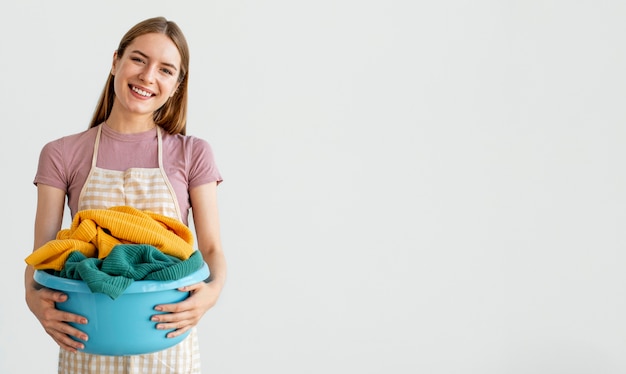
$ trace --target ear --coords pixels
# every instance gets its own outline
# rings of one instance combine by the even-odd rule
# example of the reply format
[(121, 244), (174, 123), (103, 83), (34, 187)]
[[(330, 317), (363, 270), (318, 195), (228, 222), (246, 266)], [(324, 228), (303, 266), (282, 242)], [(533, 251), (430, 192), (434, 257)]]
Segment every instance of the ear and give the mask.
[(116, 66), (117, 62), (117, 49), (113, 54), (112, 64), (111, 71), (111, 75), (115, 75)]

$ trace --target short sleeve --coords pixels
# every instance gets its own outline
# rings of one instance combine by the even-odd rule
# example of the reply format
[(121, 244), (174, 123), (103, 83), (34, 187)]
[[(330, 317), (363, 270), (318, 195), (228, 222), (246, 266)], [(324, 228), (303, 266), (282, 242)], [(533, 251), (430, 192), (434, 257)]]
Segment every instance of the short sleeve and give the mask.
[(48, 143), (43, 147), (40, 153), (37, 170), (33, 183), (36, 185), (39, 183), (52, 186), (63, 190), (67, 192), (67, 175), (65, 175), (63, 164), (62, 149), (62, 138)]
[(219, 185), (223, 180), (216, 161), (213, 150), (209, 143), (204, 139), (193, 137), (193, 141), (191, 151), (191, 159), (188, 177), (189, 188), (191, 188), (208, 183), (215, 182)]

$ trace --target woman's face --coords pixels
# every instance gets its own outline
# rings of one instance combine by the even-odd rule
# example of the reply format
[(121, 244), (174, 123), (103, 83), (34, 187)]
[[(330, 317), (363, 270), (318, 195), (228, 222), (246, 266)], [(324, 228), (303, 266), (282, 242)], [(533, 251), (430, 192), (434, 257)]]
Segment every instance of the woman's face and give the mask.
[(137, 37), (128, 46), (121, 57), (115, 54), (113, 61), (114, 87), (118, 109), (134, 114), (151, 114), (162, 106), (176, 92), (179, 82), (181, 56), (175, 44), (166, 35), (158, 33), (149, 33)]

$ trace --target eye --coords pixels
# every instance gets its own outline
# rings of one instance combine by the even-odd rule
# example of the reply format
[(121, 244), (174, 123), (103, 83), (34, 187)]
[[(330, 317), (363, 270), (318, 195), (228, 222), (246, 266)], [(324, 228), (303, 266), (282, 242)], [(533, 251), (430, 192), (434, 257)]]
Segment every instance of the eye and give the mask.
[(144, 63), (144, 60), (142, 58), (138, 57), (131, 57), (131, 60), (136, 62), (143, 63)]
[(167, 68), (162, 68), (162, 71), (167, 74), (170, 75), (174, 75), (173, 71)]

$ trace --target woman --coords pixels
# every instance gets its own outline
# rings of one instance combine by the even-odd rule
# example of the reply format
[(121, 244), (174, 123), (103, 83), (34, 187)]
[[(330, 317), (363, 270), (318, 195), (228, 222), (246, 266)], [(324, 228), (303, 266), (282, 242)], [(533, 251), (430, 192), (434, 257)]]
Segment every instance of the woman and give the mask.
[(167, 337), (175, 337), (191, 329), (187, 338), (171, 348), (151, 354), (132, 356), (100, 356), (80, 352), (84, 344), (71, 337), (87, 340), (87, 335), (67, 322), (82, 324), (89, 322), (82, 316), (55, 309), (55, 302), (63, 302), (68, 298), (65, 294), (42, 287), (33, 280), (34, 268), (28, 265), (25, 272), (26, 302), (45, 330), (61, 348), (59, 354), (59, 373), (117, 372), (200, 373), (200, 362), (196, 326), (200, 319), (217, 301), (225, 282), (226, 264), (220, 241), (216, 189), (222, 179), (215, 163), (210, 145), (204, 140), (186, 135), (186, 122), (189, 51), (184, 35), (176, 24), (160, 16), (139, 22), (125, 34), (113, 56), (112, 67), (88, 130), (52, 141), (42, 148), (34, 182), (37, 187), (37, 208), (35, 221), (34, 250), (53, 239), (61, 228), (66, 197), (71, 216), (84, 209), (104, 209), (121, 204), (177, 218), (188, 225), (188, 212), (192, 209), (197, 245), (212, 274), (207, 281), (185, 287), (191, 296), (180, 303), (156, 306), (155, 310), (166, 314), (155, 313), (153, 320), (159, 329), (174, 329)]

